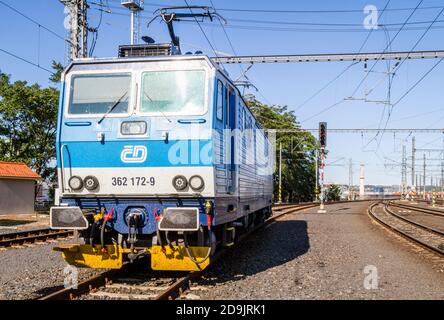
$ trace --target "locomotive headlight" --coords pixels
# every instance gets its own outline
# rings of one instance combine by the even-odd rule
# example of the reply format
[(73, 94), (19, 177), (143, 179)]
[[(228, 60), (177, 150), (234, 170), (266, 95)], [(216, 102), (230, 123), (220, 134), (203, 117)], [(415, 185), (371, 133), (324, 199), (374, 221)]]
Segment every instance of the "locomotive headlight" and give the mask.
[(92, 176), (88, 176), (84, 178), (84, 185), (87, 190), (91, 191), (97, 189), (99, 185), (98, 179), (96, 177)]
[(181, 175), (180, 175), (173, 177), (173, 185), (176, 190), (181, 191), (185, 189), (188, 185), (188, 182), (185, 176)]
[(196, 190), (200, 190), (203, 189), (204, 185), (204, 181), (201, 176), (197, 175), (193, 175), (195, 176), (190, 177), (189, 182), (191, 188), (196, 191)]
[(81, 177), (77, 176), (73, 176), (69, 179), (68, 183), (69, 187), (73, 190), (77, 191), (81, 189), (82, 189), (83, 185), (83, 181), (82, 181)]
[(147, 129), (147, 123), (144, 121), (127, 121), (121, 123), (121, 134), (124, 135), (142, 135), (146, 133)]

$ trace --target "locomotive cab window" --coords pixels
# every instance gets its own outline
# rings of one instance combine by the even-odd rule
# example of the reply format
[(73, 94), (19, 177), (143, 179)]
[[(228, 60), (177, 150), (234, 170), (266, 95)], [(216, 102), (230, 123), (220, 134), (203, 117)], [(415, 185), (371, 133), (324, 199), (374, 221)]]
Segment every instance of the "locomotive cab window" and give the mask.
[(131, 91), (131, 74), (89, 74), (87, 75), (75, 75), (71, 77), (70, 97), (70, 101), (68, 109), (68, 113), (72, 115), (100, 115), (108, 112), (111, 114), (120, 114), (128, 112), (129, 98)]
[(224, 91), (224, 87), (221, 81), (219, 79), (217, 82), (217, 94), (216, 113), (216, 117), (217, 119), (222, 121), (223, 119), (223, 103), (224, 97), (223, 95)]
[(202, 70), (186, 70), (184, 71), (154, 71), (146, 72), (142, 73), (141, 102), (140, 111), (143, 113), (188, 115), (202, 115), (205, 111), (205, 77), (206, 73)]

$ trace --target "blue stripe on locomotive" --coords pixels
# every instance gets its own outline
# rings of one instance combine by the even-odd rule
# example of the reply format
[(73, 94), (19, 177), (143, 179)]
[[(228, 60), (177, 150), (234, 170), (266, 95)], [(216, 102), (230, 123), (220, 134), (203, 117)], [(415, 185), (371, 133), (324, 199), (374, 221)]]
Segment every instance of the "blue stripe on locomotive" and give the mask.
[[(123, 168), (128, 167), (159, 167), (182, 166), (212, 166), (212, 140), (178, 140), (169, 142), (152, 140), (142, 140), (136, 141), (132, 140), (118, 141), (113, 140), (102, 144), (100, 142), (84, 141), (66, 142), (62, 143), (66, 146), (63, 151), (64, 163), (65, 167), (80, 168), (114, 168), (119, 167)], [(132, 144), (143, 145), (147, 147), (148, 153), (146, 161), (142, 163), (122, 163), (120, 156), (124, 147)], [(60, 168), (60, 157), (58, 164)]]

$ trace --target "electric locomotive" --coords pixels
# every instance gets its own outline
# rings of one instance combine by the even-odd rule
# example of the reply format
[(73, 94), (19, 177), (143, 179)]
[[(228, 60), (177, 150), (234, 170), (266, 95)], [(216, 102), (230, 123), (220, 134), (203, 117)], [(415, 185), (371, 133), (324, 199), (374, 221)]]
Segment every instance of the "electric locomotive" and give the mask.
[(204, 54), (174, 54), (173, 44), (148, 44), (133, 46), (120, 46), (118, 58), (104, 59), (81, 59), (73, 61), (63, 73), (62, 77), (56, 139), (58, 184), (55, 206), (50, 209), (51, 228), (77, 230), (79, 242), (56, 247), (68, 263), (78, 267), (119, 269), (125, 263), (149, 257), (152, 270), (202, 270), (210, 264), (211, 257), (219, 246), (229, 246), (235, 242), (238, 234), (261, 222), (271, 215), (273, 161), (273, 146), (242, 98), (240, 93), (225, 71)]

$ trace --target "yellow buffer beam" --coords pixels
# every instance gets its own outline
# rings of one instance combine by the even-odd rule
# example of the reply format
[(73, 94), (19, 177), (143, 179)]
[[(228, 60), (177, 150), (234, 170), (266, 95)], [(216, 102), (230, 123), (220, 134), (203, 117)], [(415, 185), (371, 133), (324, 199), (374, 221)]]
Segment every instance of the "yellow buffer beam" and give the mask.
[[(166, 246), (162, 248), (161, 246), (154, 246), (150, 248), (151, 258), (151, 268), (154, 270), (188, 271), (201, 271), (210, 265), (210, 258), (206, 259), (204, 262), (197, 264), (191, 260), (186, 251), (184, 246)], [(202, 261), (207, 255), (210, 248), (206, 247), (189, 247), (189, 250), (193, 258), (198, 262)]]
[(128, 252), (128, 249), (124, 249), (118, 245), (105, 245), (105, 247), (98, 245), (93, 246), (91, 245), (74, 245), (71, 244), (67, 245), (61, 245), (53, 249), (56, 251), (61, 251), (62, 255), (66, 262), (73, 266), (87, 268), (119, 269), (123, 266), (123, 254)]

